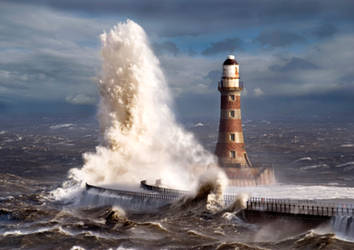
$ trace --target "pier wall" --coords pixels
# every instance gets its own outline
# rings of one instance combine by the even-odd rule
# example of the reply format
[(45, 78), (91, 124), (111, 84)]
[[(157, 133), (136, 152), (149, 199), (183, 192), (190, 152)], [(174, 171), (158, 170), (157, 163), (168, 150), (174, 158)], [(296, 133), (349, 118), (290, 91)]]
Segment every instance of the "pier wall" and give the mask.
[[(246, 207), (238, 215), (248, 222), (252, 223), (272, 225), (276, 228), (283, 228), (289, 226), (294, 233), (301, 232), (301, 230), (314, 228), (322, 224), (330, 225), (334, 231), (340, 233), (346, 237), (354, 238), (354, 204), (350, 203), (345, 203), (333, 200), (305, 200), (283, 199), (277, 199), (261, 197), (252, 197), (247, 200)], [(110, 189), (86, 184), (86, 189), (89, 193), (93, 191), (93, 195), (98, 194), (102, 194), (107, 200), (107, 204), (113, 204), (114, 200), (118, 200), (119, 205), (126, 205), (128, 209), (136, 208), (136, 210), (149, 208), (156, 209), (176, 201), (187, 195), (192, 195), (191, 192), (165, 188), (149, 185), (144, 181), (141, 182), (142, 191), (138, 192)], [(224, 199), (226, 207), (232, 205), (238, 197), (237, 194), (225, 194)]]

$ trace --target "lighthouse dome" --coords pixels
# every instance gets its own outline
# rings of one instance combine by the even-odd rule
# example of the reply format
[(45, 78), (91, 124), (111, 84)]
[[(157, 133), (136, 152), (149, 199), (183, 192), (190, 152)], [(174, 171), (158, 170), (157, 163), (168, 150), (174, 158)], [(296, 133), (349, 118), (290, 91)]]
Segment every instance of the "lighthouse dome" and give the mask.
[(225, 61), (224, 61), (223, 65), (238, 65), (237, 61), (235, 60), (235, 56), (233, 55), (229, 55)]

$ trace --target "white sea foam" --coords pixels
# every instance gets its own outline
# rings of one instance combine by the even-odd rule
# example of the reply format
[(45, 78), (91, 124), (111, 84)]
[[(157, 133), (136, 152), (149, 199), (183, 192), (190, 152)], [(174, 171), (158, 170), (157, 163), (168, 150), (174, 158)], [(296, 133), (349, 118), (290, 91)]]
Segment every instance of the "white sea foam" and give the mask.
[(52, 129), (55, 129), (68, 128), (72, 127), (74, 125), (71, 123), (64, 123), (66, 124), (61, 124), (53, 125), (48, 128)]
[(319, 164), (315, 165), (311, 165), (302, 167), (299, 168), (302, 170), (306, 170), (320, 168), (328, 168), (330, 167), (326, 164)]
[(163, 74), (159, 66), (159, 61), (152, 52), (146, 35), (143, 29), (132, 21), (128, 20), (124, 23), (120, 23), (109, 32), (101, 34), (103, 64), (100, 79), (97, 84), (100, 95), (99, 110), (98, 114), (101, 134), (101, 142), (94, 153), (84, 153), (84, 166), (80, 169), (71, 169), (70, 178), (80, 182), (85, 182), (98, 185), (114, 183), (137, 183), (144, 179), (152, 180), (161, 179), (163, 184), (183, 189), (189, 189), (196, 184), (200, 174), (209, 169), (214, 169), (216, 165), (215, 157), (204, 149), (195, 139), (193, 135), (187, 132), (177, 123), (171, 110), (171, 97)]
[(69, 250), (86, 250), (86, 249), (80, 246), (74, 246)]
[(210, 171), (205, 173), (200, 176), (198, 184), (197, 193), (196, 195), (202, 195), (206, 192), (208, 192), (206, 208), (211, 212), (217, 212), (223, 208), (225, 204), (223, 195), (226, 187), (228, 183), (227, 175), (223, 172), (217, 170), (215, 171)]
[(119, 250), (136, 250), (137, 248), (128, 247), (120, 246), (116, 249)]
[(203, 123), (199, 122), (195, 124), (192, 126), (196, 128), (197, 127), (204, 127), (205, 125)]
[(352, 165), (351, 165), (347, 167), (344, 168), (343, 171), (346, 172), (350, 171), (354, 169), (354, 164)]
[(312, 158), (310, 157), (304, 157), (300, 158), (294, 161), (294, 162), (305, 161), (312, 161)]
[(51, 227), (44, 227), (36, 229), (19, 229), (7, 231), (1, 234), (4, 236), (17, 235), (27, 235), (39, 233), (50, 231), (51, 231), (58, 228), (58, 226), (55, 226)]
[(340, 168), (354, 165), (354, 161), (350, 161), (352, 162), (348, 162), (341, 164), (335, 166), (338, 168)]

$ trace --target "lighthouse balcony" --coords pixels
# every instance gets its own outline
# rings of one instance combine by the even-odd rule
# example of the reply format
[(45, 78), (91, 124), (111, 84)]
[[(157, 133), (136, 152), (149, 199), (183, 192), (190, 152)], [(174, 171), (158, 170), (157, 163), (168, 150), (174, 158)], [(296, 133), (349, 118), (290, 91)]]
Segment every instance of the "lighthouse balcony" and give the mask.
[(218, 82), (218, 90), (221, 91), (221, 90), (228, 91), (239, 91), (243, 90), (244, 86), (244, 85), (243, 81), (239, 81), (238, 79), (224, 79)]

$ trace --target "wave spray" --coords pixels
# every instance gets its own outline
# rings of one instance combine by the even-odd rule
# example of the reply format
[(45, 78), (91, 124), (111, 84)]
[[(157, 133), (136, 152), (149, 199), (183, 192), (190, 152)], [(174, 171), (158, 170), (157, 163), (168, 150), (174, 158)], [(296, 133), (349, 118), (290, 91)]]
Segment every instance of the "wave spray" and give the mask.
[(80, 169), (72, 169), (69, 176), (76, 181), (95, 184), (128, 183), (139, 183), (143, 178), (154, 182), (157, 178), (162, 180), (162, 184), (177, 188), (190, 189), (196, 185), (200, 174), (210, 169), (215, 169), (216, 165), (215, 157), (204, 149), (195, 139), (191, 133), (185, 131), (176, 121), (171, 109), (171, 96), (157, 58), (152, 52), (146, 35), (143, 29), (131, 20), (120, 23), (108, 32), (101, 35), (103, 64), (100, 79), (97, 83), (100, 99), (98, 115), (101, 135), (101, 144), (96, 147), (96, 152), (83, 154), (84, 166)]

